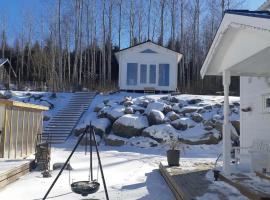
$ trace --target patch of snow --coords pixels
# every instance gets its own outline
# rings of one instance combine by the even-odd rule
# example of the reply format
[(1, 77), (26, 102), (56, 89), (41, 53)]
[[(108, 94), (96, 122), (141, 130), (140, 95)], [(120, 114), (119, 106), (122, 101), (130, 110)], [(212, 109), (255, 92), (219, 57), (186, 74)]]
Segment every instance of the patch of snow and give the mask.
[(146, 116), (142, 116), (131, 114), (127, 114), (123, 116), (118, 119), (117, 119), (115, 123), (119, 123), (124, 125), (127, 126), (133, 127), (137, 129), (142, 129), (149, 126), (148, 123), (147, 117)]
[(179, 132), (175, 129), (169, 124), (162, 124), (158, 125), (154, 125), (149, 127), (144, 130), (146, 132), (151, 136), (154, 138), (161, 139), (164, 141), (170, 141), (172, 137), (173, 138), (177, 138), (180, 137), (180, 132)]
[(98, 118), (100, 119), (96, 119), (92, 120), (91, 124), (98, 129), (103, 130), (101, 131), (106, 132), (106, 130), (111, 124), (110, 120), (106, 118)]

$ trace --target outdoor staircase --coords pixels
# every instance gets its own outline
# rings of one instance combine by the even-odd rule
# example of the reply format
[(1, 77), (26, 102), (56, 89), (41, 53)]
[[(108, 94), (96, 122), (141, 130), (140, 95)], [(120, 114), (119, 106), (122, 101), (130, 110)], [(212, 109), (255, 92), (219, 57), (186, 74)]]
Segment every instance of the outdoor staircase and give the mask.
[(87, 110), (91, 103), (96, 93), (92, 92), (75, 92), (69, 101), (66, 106), (61, 109), (53, 116), (48, 124), (44, 129), (42, 135), (42, 140), (51, 143), (64, 143), (67, 139), (72, 133), (76, 126), (79, 122), (84, 112)]

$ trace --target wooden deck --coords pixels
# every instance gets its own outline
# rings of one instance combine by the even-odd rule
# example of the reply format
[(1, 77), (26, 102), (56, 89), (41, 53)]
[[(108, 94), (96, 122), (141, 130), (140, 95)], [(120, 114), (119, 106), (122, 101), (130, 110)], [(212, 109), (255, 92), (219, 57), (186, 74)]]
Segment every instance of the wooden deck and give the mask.
[(242, 174), (236, 173), (238, 174), (233, 174), (229, 177), (222, 174), (220, 176), (220, 180), (221, 180), (227, 183), (236, 188), (244, 195), (250, 199), (255, 200), (270, 200), (270, 182), (269, 178), (265, 177), (264, 177), (260, 174), (256, 173), (257, 177), (245, 175), (246, 174)]
[(208, 187), (211, 183), (212, 182), (206, 179), (206, 173), (210, 170), (206, 168), (190, 172), (189, 172), (182, 170), (177, 167), (169, 167), (163, 166), (161, 162), (159, 168), (161, 173), (168, 185), (171, 189), (174, 195), (177, 200), (187, 200), (194, 199), (199, 196), (201, 196), (206, 193), (208, 192)]
[(1, 159), (0, 162), (0, 188), (2, 188), (7, 185), (15, 181), (21, 177), (22, 176), (28, 173), (30, 170), (31, 162), (34, 160), (7, 160)]
[(237, 199), (243, 197), (241, 193), (236, 190), (232, 190), (227, 184), (221, 184), (219, 180), (219, 182), (214, 182), (214, 176), (212, 180), (206, 177), (207, 173), (213, 168), (213, 165), (204, 163), (198, 164), (192, 168), (192, 170), (185, 167), (170, 167), (163, 165), (161, 162), (159, 168), (161, 174), (164, 178), (174, 195), (177, 200), (191, 200), (196, 199), (199, 197), (203, 197), (203, 199), (212, 199), (229, 200), (232, 198)]

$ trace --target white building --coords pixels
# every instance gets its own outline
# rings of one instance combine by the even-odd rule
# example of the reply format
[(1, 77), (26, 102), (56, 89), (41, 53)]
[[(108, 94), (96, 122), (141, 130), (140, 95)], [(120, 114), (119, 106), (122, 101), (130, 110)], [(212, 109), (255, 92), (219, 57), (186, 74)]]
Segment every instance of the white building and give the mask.
[(177, 88), (177, 84), (178, 64), (182, 57), (182, 54), (164, 47), (156, 44), (150, 41), (149, 41), (124, 49), (123, 49), (116, 53), (116, 57), (118, 61), (119, 65), (119, 86), (120, 90), (140, 90), (151, 89), (161, 91), (175, 91)]
[[(270, 61), (270, 12), (266, 11), (260, 11), (228, 10), (225, 14), (201, 70), (201, 76), (212, 75), (223, 76), (224, 94), (224, 114), (223, 137), (223, 169), (225, 173), (230, 173), (231, 169), (230, 163), (231, 159), (230, 155), (231, 151), (230, 134), (231, 134), (229, 118), (229, 96), (230, 76), (240, 76), (240, 102), (241, 106), (240, 117), (240, 153), (243, 158), (248, 158), (244, 155), (250, 154), (249, 149), (254, 147), (254, 141), (261, 141), (260, 148), (264, 148), (268, 157), (270, 151)], [(264, 167), (270, 169), (269, 161), (266, 167), (264, 164), (260, 170)], [(266, 160), (269, 160), (269, 156)]]

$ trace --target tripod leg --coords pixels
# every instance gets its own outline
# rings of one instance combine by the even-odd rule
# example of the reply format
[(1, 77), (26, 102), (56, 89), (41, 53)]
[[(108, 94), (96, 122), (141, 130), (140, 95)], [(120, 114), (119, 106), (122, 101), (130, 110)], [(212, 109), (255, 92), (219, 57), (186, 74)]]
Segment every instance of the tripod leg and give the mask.
[(93, 135), (94, 142), (95, 146), (98, 159), (100, 169), (103, 183), (106, 197), (106, 200), (110, 200), (109, 199), (106, 183), (105, 180), (102, 166), (99, 153), (97, 144), (94, 130), (91, 128), (91, 132)]

